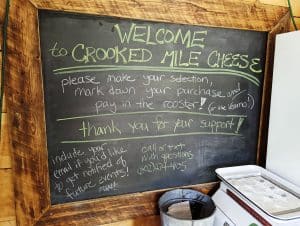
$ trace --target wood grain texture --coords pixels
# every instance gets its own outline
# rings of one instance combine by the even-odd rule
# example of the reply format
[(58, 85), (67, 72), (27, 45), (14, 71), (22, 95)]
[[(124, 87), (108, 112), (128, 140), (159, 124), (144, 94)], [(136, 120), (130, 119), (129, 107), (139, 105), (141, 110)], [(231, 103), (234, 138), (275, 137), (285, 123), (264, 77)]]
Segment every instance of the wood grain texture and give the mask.
[[(1, 78), (2, 74), (1, 76), (2, 64), (2, 49), (3, 45), (2, 47), (3, 33), (3, 28), (5, 13), (6, 4), (6, 0), (2, 0), (0, 3), (0, 78)], [(5, 95), (4, 97), (4, 101), (3, 105), (2, 112), (7, 112), (6, 108)], [(1, 86), (1, 81), (2, 79), (0, 79), (0, 84)]]
[[(71, 204), (65, 204), (53, 206), (39, 221), (36, 225), (48, 225), (50, 224), (55, 226), (74, 225), (87, 225), (85, 226), (101, 225), (113, 222), (121, 221), (126, 219), (135, 218), (143, 216), (144, 217), (159, 214), (158, 200), (161, 195), (169, 189), (163, 189), (154, 191), (109, 197), (96, 201), (91, 200), (79, 202)], [(191, 186), (186, 186), (186, 188), (191, 188), (207, 194), (218, 187), (218, 183), (211, 183), (207, 184)]]
[[(288, 5), (287, 0), (258, 0), (263, 4), (275, 5), (280, 6), (285, 6), (287, 7)], [(295, 1), (297, 0), (292, 0)]]
[(10, 220), (0, 221), (0, 226), (16, 226), (15, 218), (14, 220)]
[[(0, 152), (0, 192), (1, 190), (0, 197), (0, 226), (16, 226), (15, 215), (15, 211), (13, 183), (13, 175), (11, 167), (11, 139), (8, 120), (6, 104), (5, 95), (3, 95), (4, 101), (2, 108), (2, 112), (1, 116), (2, 118), (1, 123)], [(2, 42), (3, 34), (2, 32), (5, 8), (5, 1), (0, 1), (0, 44), (1, 42), (0, 48), (2, 52)], [(0, 54), (0, 78), (1, 78), (2, 62), (2, 54)], [(1, 79), (0, 80), (0, 86), (1, 84)]]
[(105, 226), (161, 226), (160, 217), (159, 215), (155, 215), (153, 216), (141, 217), (127, 220), (114, 223), (102, 225)]
[(292, 11), (294, 16), (296, 16), (300, 17), (300, 4), (299, 0), (290, 0), (291, 4)]
[(67, 11), (87, 13), (92, 14), (107, 15), (128, 18), (145, 19), (150, 20), (172, 22), (187, 24), (215, 25), (215, 26), (245, 29), (268, 31), (272, 29), (280, 19), (283, 16), (287, 13), (287, 8), (275, 6), (267, 6), (256, 1), (224, 0), (212, 0), (208, 1), (190, 0), (147, 0), (111, 0), (107, 1), (93, 0), (70, 0), (66, 1), (58, 0), (31, 0), (34, 5), (38, 8), (47, 9), (53, 9), (61, 11)]
[(8, 50), (7, 69), (9, 73), (6, 80), (8, 112), (11, 119), (14, 178), (16, 205), (17, 225), (34, 225), (34, 223), (49, 206), (49, 196), (48, 181), (47, 160), (45, 136), (44, 109), (43, 102), (42, 81), (40, 74), (40, 62), (39, 45), (37, 21), (37, 10), (29, 1), (11, 1), (7, 45)]
[[(42, 83), (37, 14), (37, 8), (114, 16), (189, 24), (196, 24), (257, 30), (270, 32), (287, 12), (286, 8), (282, 7), (266, 6), (255, 1), (222, 0), (202, 1), (191, 0), (187, 1), (171, 0), (134, 1), (98, 0), (13, 0), (11, 4), (8, 35), (8, 64), (7, 69), (9, 73), (6, 80), (7, 96), (7, 110), (10, 121), (13, 156), (14, 177), (17, 221), (17, 225), (98, 225), (125, 220), (130, 226), (133, 218), (144, 219), (158, 213), (157, 201), (159, 197), (165, 190), (138, 193), (104, 198), (51, 206), (50, 199), (44, 112), (43, 90)], [(204, 184), (193, 187), (206, 193), (213, 190), (217, 184)], [(142, 219), (135, 222), (143, 222)]]
[[(299, 31), (300, 27), (300, 17), (298, 18), (294, 18), (296, 25)], [(292, 22), (290, 24), (290, 31), (295, 31), (295, 28)]]
[(0, 196), (0, 221), (0, 225), (2, 224), (1, 222), (12, 221), (16, 220), (15, 219), (15, 213), (14, 198), (12, 178), (12, 170), (10, 169), (0, 169)]
[[(0, 169), (8, 169), (12, 168), (11, 161), (11, 136), (8, 118), (8, 114), (6, 113), (2, 113), (1, 131), (0, 144)], [(1, 181), (1, 176), (0, 179)]]
[[(2, 36), (3, 38), (2, 34), (2, 30), (4, 21), (5, 10), (6, 2), (7, 1), (3, 0), (0, 2), (0, 29), (1, 27), (0, 34), (0, 40), (2, 44)], [(0, 48), (2, 51), (2, 45), (1, 43)], [(1, 64), (1, 60), (0, 62)]]

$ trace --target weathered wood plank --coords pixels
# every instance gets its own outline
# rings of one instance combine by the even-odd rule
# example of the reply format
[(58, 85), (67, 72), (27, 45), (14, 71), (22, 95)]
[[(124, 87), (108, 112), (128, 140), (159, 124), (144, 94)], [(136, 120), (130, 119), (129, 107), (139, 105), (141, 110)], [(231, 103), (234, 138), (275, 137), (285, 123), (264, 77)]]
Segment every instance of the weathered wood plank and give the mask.
[(11, 137), (9, 125), (8, 120), (8, 114), (6, 113), (2, 113), (1, 135), (0, 140), (0, 169), (7, 169), (12, 167), (11, 162)]
[(276, 6), (268, 6), (255, 1), (225, 0), (197, 1), (199, 0), (171, 0), (164, 1), (158, 0), (145, 1), (125, 0), (112, 0), (108, 1), (90, 0), (70, 0), (66, 2), (59, 0), (31, 0), (36, 7), (46, 9), (87, 13), (92, 14), (107, 15), (120, 17), (142, 19), (172, 22), (187, 24), (194, 24), (211, 25), (225, 27), (238, 27), (242, 29), (249, 29), (267, 31), (271, 29), (279, 21), (281, 17), (287, 13), (287, 8)]
[(290, 0), (293, 14), (295, 16), (300, 16), (300, 2), (297, 0)]
[(5, 12), (6, 0), (4, 0), (0, 2), (0, 26), (2, 27), (4, 16)]
[(0, 169), (0, 196), (0, 210), (1, 208), (0, 215), (0, 224), (1, 226), (1, 222), (8, 221), (14, 221), (15, 219), (15, 212), (14, 199), (12, 175), (12, 170), (10, 169)]
[[(294, 18), (294, 19), (296, 23), (297, 28), (300, 29), (300, 18)], [(292, 22), (290, 24), (290, 31), (295, 31), (295, 28)]]
[(262, 4), (275, 5), (279, 6), (283, 6), (287, 7), (287, 5), (288, 5), (286, 0), (259, 0)]
[[(5, 12), (6, 4), (6, 0), (4, 0), (0, 2), (0, 87), (1, 85), (1, 81), (2, 81), (1, 77), (2, 65), (2, 49), (3, 33), (3, 27)], [(4, 101), (3, 105), (2, 112), (7, 112), (6, 108), (5, 95), (4, 97)]]
[(15, 226), (16, 224), (15, 218), (14, 220), (10, 220), (0, 221), (0, 226)]
[[(0, 192), (1, 190), (0, 197), (0, 226), (16, 226), (15, 213), (13, 181), (13, 177), (11, 167), (11, 139), (8, 120), (5, 97), (4, 95), (2, 113), (1, 115), (2, 119), (1, 123), (0, 152)], [(2, 27), (4, 18), (5, 6), (6, 1), (1, 1), (0, 4), (0, 47), (1, 51), (0, 56), (0, 87), (1, 85), (1, 81), (2, 59), (2, 39), (3, 41)]]
[(155, 216), (140, 217), (135, 219), (131, 219), (114, 223), (102, 225), (105, 226), (160, 226), (161, 224), (160, 220), (160, 216), (158, 215), (153, 215)]
[[(106, 198), (102, 198), (102, 202), (98, 202), (92, 200), (80, 202), (75, 202), (78, 204), (64, 204), (55, 206), (42, 217), (36, 225), (49, 225), (50, 223), (54, 226), (62, 226), (66, 224), (66, 222), (71, 225), (83, 225), (90, 226), (107, 224), (107, 223), (120, 221), (132, 218), (141, 218), (149, 216), (158, 215), (158, 198), (168, 189), (162, 189), (162, 190), (138, 193), (126, 195), (116, 196)], [(186, 186), (207, 194), (218, 187), (218, 183), (210, 183), (208, 184), (190, 186)], [(135, 222), (135, 220), (131, 220), (128, 222)], [(103, 216), (101, 217), (95, 217), (97, 216)]]
[(42, 79), (40, 75), (40, 64), (39, 43), (37, 21), (37, 9), (27, 0), (11, 1), (7, 45), (8, 49), (7, 68), (9, 75), (6, 79), (8, 113), (11, 117), (13, 154), (14, 168), (14, 178), (16, 205), (17, 225), (34, 225), (35, 220), (38, 219), (48, 206), (49, 202), (49, 190), (44, 190), (48, 185), (47, 157), (46, 153), (45, 130), (43, 104)]

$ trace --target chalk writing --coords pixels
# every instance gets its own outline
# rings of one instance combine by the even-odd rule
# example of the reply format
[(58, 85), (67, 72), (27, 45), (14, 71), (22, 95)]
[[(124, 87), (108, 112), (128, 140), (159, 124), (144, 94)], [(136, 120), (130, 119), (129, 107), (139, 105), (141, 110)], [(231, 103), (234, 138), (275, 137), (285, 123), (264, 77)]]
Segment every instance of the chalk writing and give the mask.
[(141, 160), (142, 164), (138, 167), (137, 172), (139, 175), (159, 173), (163, 171), (165, 172), (170, 171), (185, 171), (189, 165), (188, 163), (195, 157), (191, 150), (186, 150), (186, 144), (182, 143), (172, 144), (166, 144), (160, 145), (155, 143), (147, 146), (144, 146), (141, 148), (142, 156)]
[(47, 140), (51, 194), (51, 202), (55, 204), (121, 194), (193, 184), (215, 181), (215, 167), (255, 163), (263, 78), (266, 37), (265, 33), (239, 30), (120, 19), (115, 18), (65, 14), (40, 11), (41, 51), (42, 55), (45, 97)]

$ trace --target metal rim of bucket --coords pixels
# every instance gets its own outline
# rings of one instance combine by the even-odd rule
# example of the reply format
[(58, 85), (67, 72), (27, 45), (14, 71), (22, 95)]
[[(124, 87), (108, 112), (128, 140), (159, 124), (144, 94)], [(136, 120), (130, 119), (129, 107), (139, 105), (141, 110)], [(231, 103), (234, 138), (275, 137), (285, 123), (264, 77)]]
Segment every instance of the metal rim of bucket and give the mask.
[(181, 221), (194, 222), (202, 220), (206, 220), (210, 218), (213, 218), (216, 211), (216, 207), (215, 209), (211, 214), (210, 216), (199, 219), (187, 219), (177, 218), (173, 216), (168, 214), (169, 213), (163, 212), (163, 214), (164, 214), (171, 218), (175, 220)]
[[(195, 199), (179, 197), (177, 198), (169, 199), (165, 201), (162, 203), (160, 198), (159, 205), (159, 208), (161, 213), (172, 219), (180, 221), (193, 222), (195, 222), (201, 220), (207, 220), (214, 217), (216, 211), (216, 207), (212, 199), (207, 195), (195, 190), (189, 189), (177, 189), (180, 190), (185, 190), (185, 192), (189, 192), (187, 191), (198, 193), (202, 195), (204, 197), (200, 199)], [(177, 203), (185, 201), (191, 201), (195, 202), (200, 203), (203, 205), (207, 202), (201, 200), (209, 198), (210, 202), (214, 205), (214, 209), (209, 216), (204, 217), (199, 219), (187, 219), (177, 218), (167, 213), (166, 208), (175, 203)], [(171, 193), (175, 191), (175, 190), (167, 192), (161, 197), (162, 198), (170, 192)]]
[(160, 208), (159, 206), (160, 210), (162, 210), (164, 213), (164, 208), (168, 207), (173, 204), (182, 202), (187, 201), (191, 202), (189, 201), (191, 201), (202, 204), (204, 204), (206, 203), (201, 200), (203, 199), (199, 200), (186, 198), (172, 198), (174, 199), (170, 199), (161, 204)]

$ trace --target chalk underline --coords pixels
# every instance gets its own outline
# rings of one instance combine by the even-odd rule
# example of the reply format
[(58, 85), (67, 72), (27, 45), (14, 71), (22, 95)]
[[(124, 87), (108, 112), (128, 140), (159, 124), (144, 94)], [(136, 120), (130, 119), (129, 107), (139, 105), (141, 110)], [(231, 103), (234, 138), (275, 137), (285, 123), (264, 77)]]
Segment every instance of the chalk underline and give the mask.
[(112, 113), (100, 114), (90, 115), (78, 116), (62, 118), (56, 119), (56, 121), (63, 121), (79, 119), (90, 118), (96, 117), (113, 116), (129, 115), (142, 114), (157, 114), (164, 113), (179, 114), (183, 114), (198, 115), (203, 116), (222, 117), (234, 117), (245, 118), (248, 116), (246, 115), (227, 115), (215, 114), (211, 114), (196, 112), (177, 111), (140, 111), (136, 112), (128, 112)]
[(192, 132), (190, 133), (171, 134), (156, 135), (152, 136), (146, 136), (132, 137), (114, 138), (108, 139), (90, 140), (71, 140), (61, 141), (62, 144), (84, 143), (105, 142), (124, 141), (129, 140), (148, 139), (167, 137), (189, 136), (194, 135), (217, 135), (236, 136), (242, 136), (241, 134), (235, 133), (216, 132)]
[(196, 73), (201, 72), (207, 75), (228, 75), (242, 77), (246, 79), (251, 82), (257, 86), (260, 86), (260, 82), (259, 79), (252, 75), (244, 72), (228, 69), (206, 68), (195, 68), (173, 67), (150, 66), (137, 66), (131, 65), (133, 66), (125, 65), (83, 65), (81, 66), (63, 67), (52, 70), (55, 75), (75, 73), (86, 72), (109, 71), (119, 71), (123, 70), (128, 71), (145, 71), (168, 72), (173, 72), (192, 73)]

